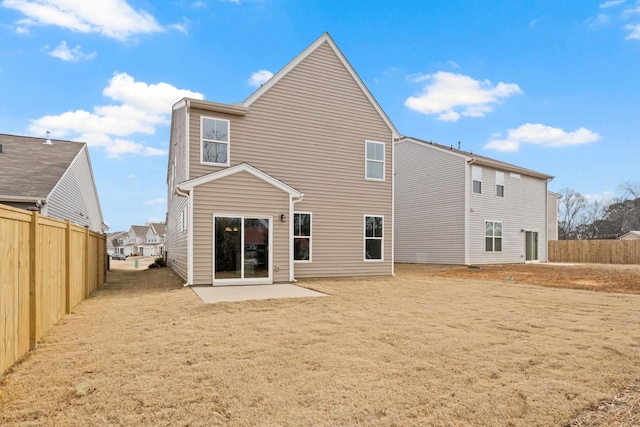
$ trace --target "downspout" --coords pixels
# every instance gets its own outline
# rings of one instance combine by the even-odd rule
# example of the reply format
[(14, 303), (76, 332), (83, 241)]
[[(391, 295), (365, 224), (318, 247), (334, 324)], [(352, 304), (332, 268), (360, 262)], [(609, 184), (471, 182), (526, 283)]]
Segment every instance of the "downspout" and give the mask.
[(395, 140), (392, 135), (391, 141), (392, 153), (392, 195), (391, 199), (392, 203), (391, 222), (391, 262), (391, 276), (395, 278), (395, 173)]
[(469, 233), (470, 211), (470, 205), (469, 196), (470, 192), (469, 183), (469, 172), (473, 163), (477, 160), (473, 158), (468, 160), (465, 169), (465, 231), (464, 235), (465, 259), (465, 264), (470, 266), (469, 253)]
[(187, 226), (188, 233), (187, 240), (187, 281), (183, 285), (184, 287), (191, 286), (192, 282), (193, 268), (193, 258), (192, 235), (192, 229), (193, 229), (191, 221), (192, 209), (192, 199), (189, 192), (185, 192), (176, 186), (173, 192), (179, 196), (187, 198), (188, 213)]
[[(553, 177), (546, 180), (545, 187), (545, 226), (544, 231), (545, 229), (545, 240), (546, 244), (545, 249), (545, 254), (546, 262), (549, 262), (549, 222), (548, 197), (549, 199), (548, 183), (553, 180)], [(557, 222), (556, 227), (557, 229)]]
[(290, 278), (290, 282), (296, 283), (294, 267), (294, 245), (293, 241), (294, 229), (293, 230), (294, 224), (294, 205), (299, 202), (304, 198), (304, 194), (300, 192), (300, 196), (297, 200), (293, 200), (291, 196), (290, 197), (289, 225), (289, 262)]

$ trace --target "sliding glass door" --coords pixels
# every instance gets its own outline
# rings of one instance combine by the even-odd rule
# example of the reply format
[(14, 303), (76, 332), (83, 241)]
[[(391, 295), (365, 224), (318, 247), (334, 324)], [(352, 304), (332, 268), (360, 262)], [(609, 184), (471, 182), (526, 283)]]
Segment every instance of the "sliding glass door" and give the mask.
[(214, 283), (222, 281), (228, 283), (237, 282), (237, 284), (266, 283), (271, 279), (270, 240), (271, 218), (263, 218), (215, 216), (214, 221)]

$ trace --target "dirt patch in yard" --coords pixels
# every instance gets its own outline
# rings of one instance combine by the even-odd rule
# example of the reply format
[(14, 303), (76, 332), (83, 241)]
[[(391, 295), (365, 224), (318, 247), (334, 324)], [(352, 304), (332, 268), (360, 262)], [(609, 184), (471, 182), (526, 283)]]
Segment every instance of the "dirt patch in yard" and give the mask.
[(421, 271), (444, 277), (454, 277), (458, 278), (513, 282), (515, 284), (528, 284), (553, 287), (611, 292), (618, 292), (640, 294), (640, 265), (576, 264), (572, 265), (548, 263), (538, 264), (513, 264), (473, 266), (477, 268), (470, 268), (466, 266), (450, 266), (428, 265), (402, 264), (398, 266), (399, 271), (417, 273)]
[[(13, 368), (0, 383), (0, 425), (17, 426), (53, 425), (330, 426), (336, 425), (387, 426), (457, 425), (555, 426), (617, 425), (612, 423), (579, 419), (584, 409), (611, 406), (618, 398), (632, 402), (630, 385), (640, 372), (640, 296), (532, 286), (514, 280), (446, 277), (427, 267), (398, 266), (396, 278), (299, 281), (303, 286), (332, 295), (325, 298), (269, 300), (206, 305), (168, 269), (110, 271), (107, 284), (65, 316), (43, 340), (38, 349)], [(640, 424), (636, 409), (621, 425)]]

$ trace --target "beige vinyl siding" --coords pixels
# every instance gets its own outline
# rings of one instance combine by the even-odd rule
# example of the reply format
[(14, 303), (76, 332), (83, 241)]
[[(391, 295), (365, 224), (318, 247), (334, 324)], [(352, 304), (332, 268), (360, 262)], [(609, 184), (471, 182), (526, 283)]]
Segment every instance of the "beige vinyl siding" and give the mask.
[[(213, 228), (214, 214), (219, 214), (232, 216), (237, 215), (247, 218), (272, 218), (271, 232), (273, 239), (273, 247), (269, 249), (273, 252), (273, 282), (289, 282), (289, 195), (282, 191), (246, 172), (240, 172), (227, 177), (198, 186), (192, 191), (194, 199), (194, 274), (193, 285), (211, 284), (213, 276)], [(279, 218), (283, 214), (287, 215), (287, 220), (284, 224)]]
[(102, 232), (103, 219), (91, 169), (86, 145), (85, 145), (56, 185), (49, 196), (46, 211), (47, 215), (51, 217), (64, 220), (69, 219), (72, 223), (84, 226), (88, 226), (91, 231)]
[(395, 244), (395, 258), (397, 262), (420, 263), (465, 264), (465, 177), (466, 159), (423, 144), (409, 141), (403, 141), (396, 144), (395, 151), (396, 160), (395, 195), (396, 199)]
[[(253, 103), (245, 117), (192, 109), (190, 116), (190, 179), (223, 169), (200, 164), (200, 115), (230, 120), (230, 166), (245, 162), (304, 193), (304, 199), (295, 205), (295, 210), (313, 213), (313, 263), (295, 263), (295, 277), (359, 276), (364, 275), (390, 275), (392, 270), (392, 132), (326, 42), (320, 46)], [(384, 262), (364, 262), (364, 214), (384, 216)], [(385, 181), (365, 181), (365, 140), (385, 143)]]
[[(166, 235), (166, 249), (168, 265), (185, 280), (187, 280), (188, 232), (182, 232), (180, 228), (181, 214), (188, 205), (188, 198), (172, 194), (171, 177), (168, 175), (168, 190), (167, 199), (168, 203)], [(186, 107), (173, 111), (171, 143), (169, 154), (169, 166), (175, 161), (175, 169), (174, 186), (188, 179), (188, 168), (186, 123), (187, 119)]]
[[(505, 180), (504, 197), (496, 197), (495, 192), (495, 169), (482, 166), (482, 194), (470, 194), (469, 233), (469, 249), (470, 263), (475, 264), (502, 263), (517, 263), (525, 261), (525, 234), (522, 230), (538, 232), (539, 239), (538, 250), (538, 261), (547, 261), (547, 223), (546, 218), (547, 206), (546, 202), (547, 194), (546, 180), (523, 175), (519, 178), (514, 178), (509, 172), (505, 171)], [(493, 221), (502, 222), (502, 252), (485, 252), (484, 241), (484, 231), (485, 221)]]

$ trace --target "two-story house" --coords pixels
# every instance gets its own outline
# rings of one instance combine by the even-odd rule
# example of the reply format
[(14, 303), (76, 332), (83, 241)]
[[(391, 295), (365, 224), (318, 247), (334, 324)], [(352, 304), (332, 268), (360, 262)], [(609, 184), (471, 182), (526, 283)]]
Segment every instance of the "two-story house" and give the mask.
[(242, 103), (226, 104), (185, 98), (173, 106), (168, 170), (167, 258), (169, 265), (191, 285), (266, 284), (276, 282), (293, 282), (296, 278), (393, 275), (393, 143), (400, 135), (329, 35), (325, 33)]
[(162, 223), (149, 223), (144, 239), (144, 243), (138, 246), (138, 254), (145, 256), (164, 256), (164, 248), (166, 237), (166, 224)]
[(395, 180), (395, 258), (397, 262), (455, 264), (517, 263), (532, 261), (547, 261), (548, 224), (558, 220), (549, 217), (547, 184), (552, 176), (530, 170), (486, 157), (414, 138), (404, 137), (395, 144), (396, 175)]

